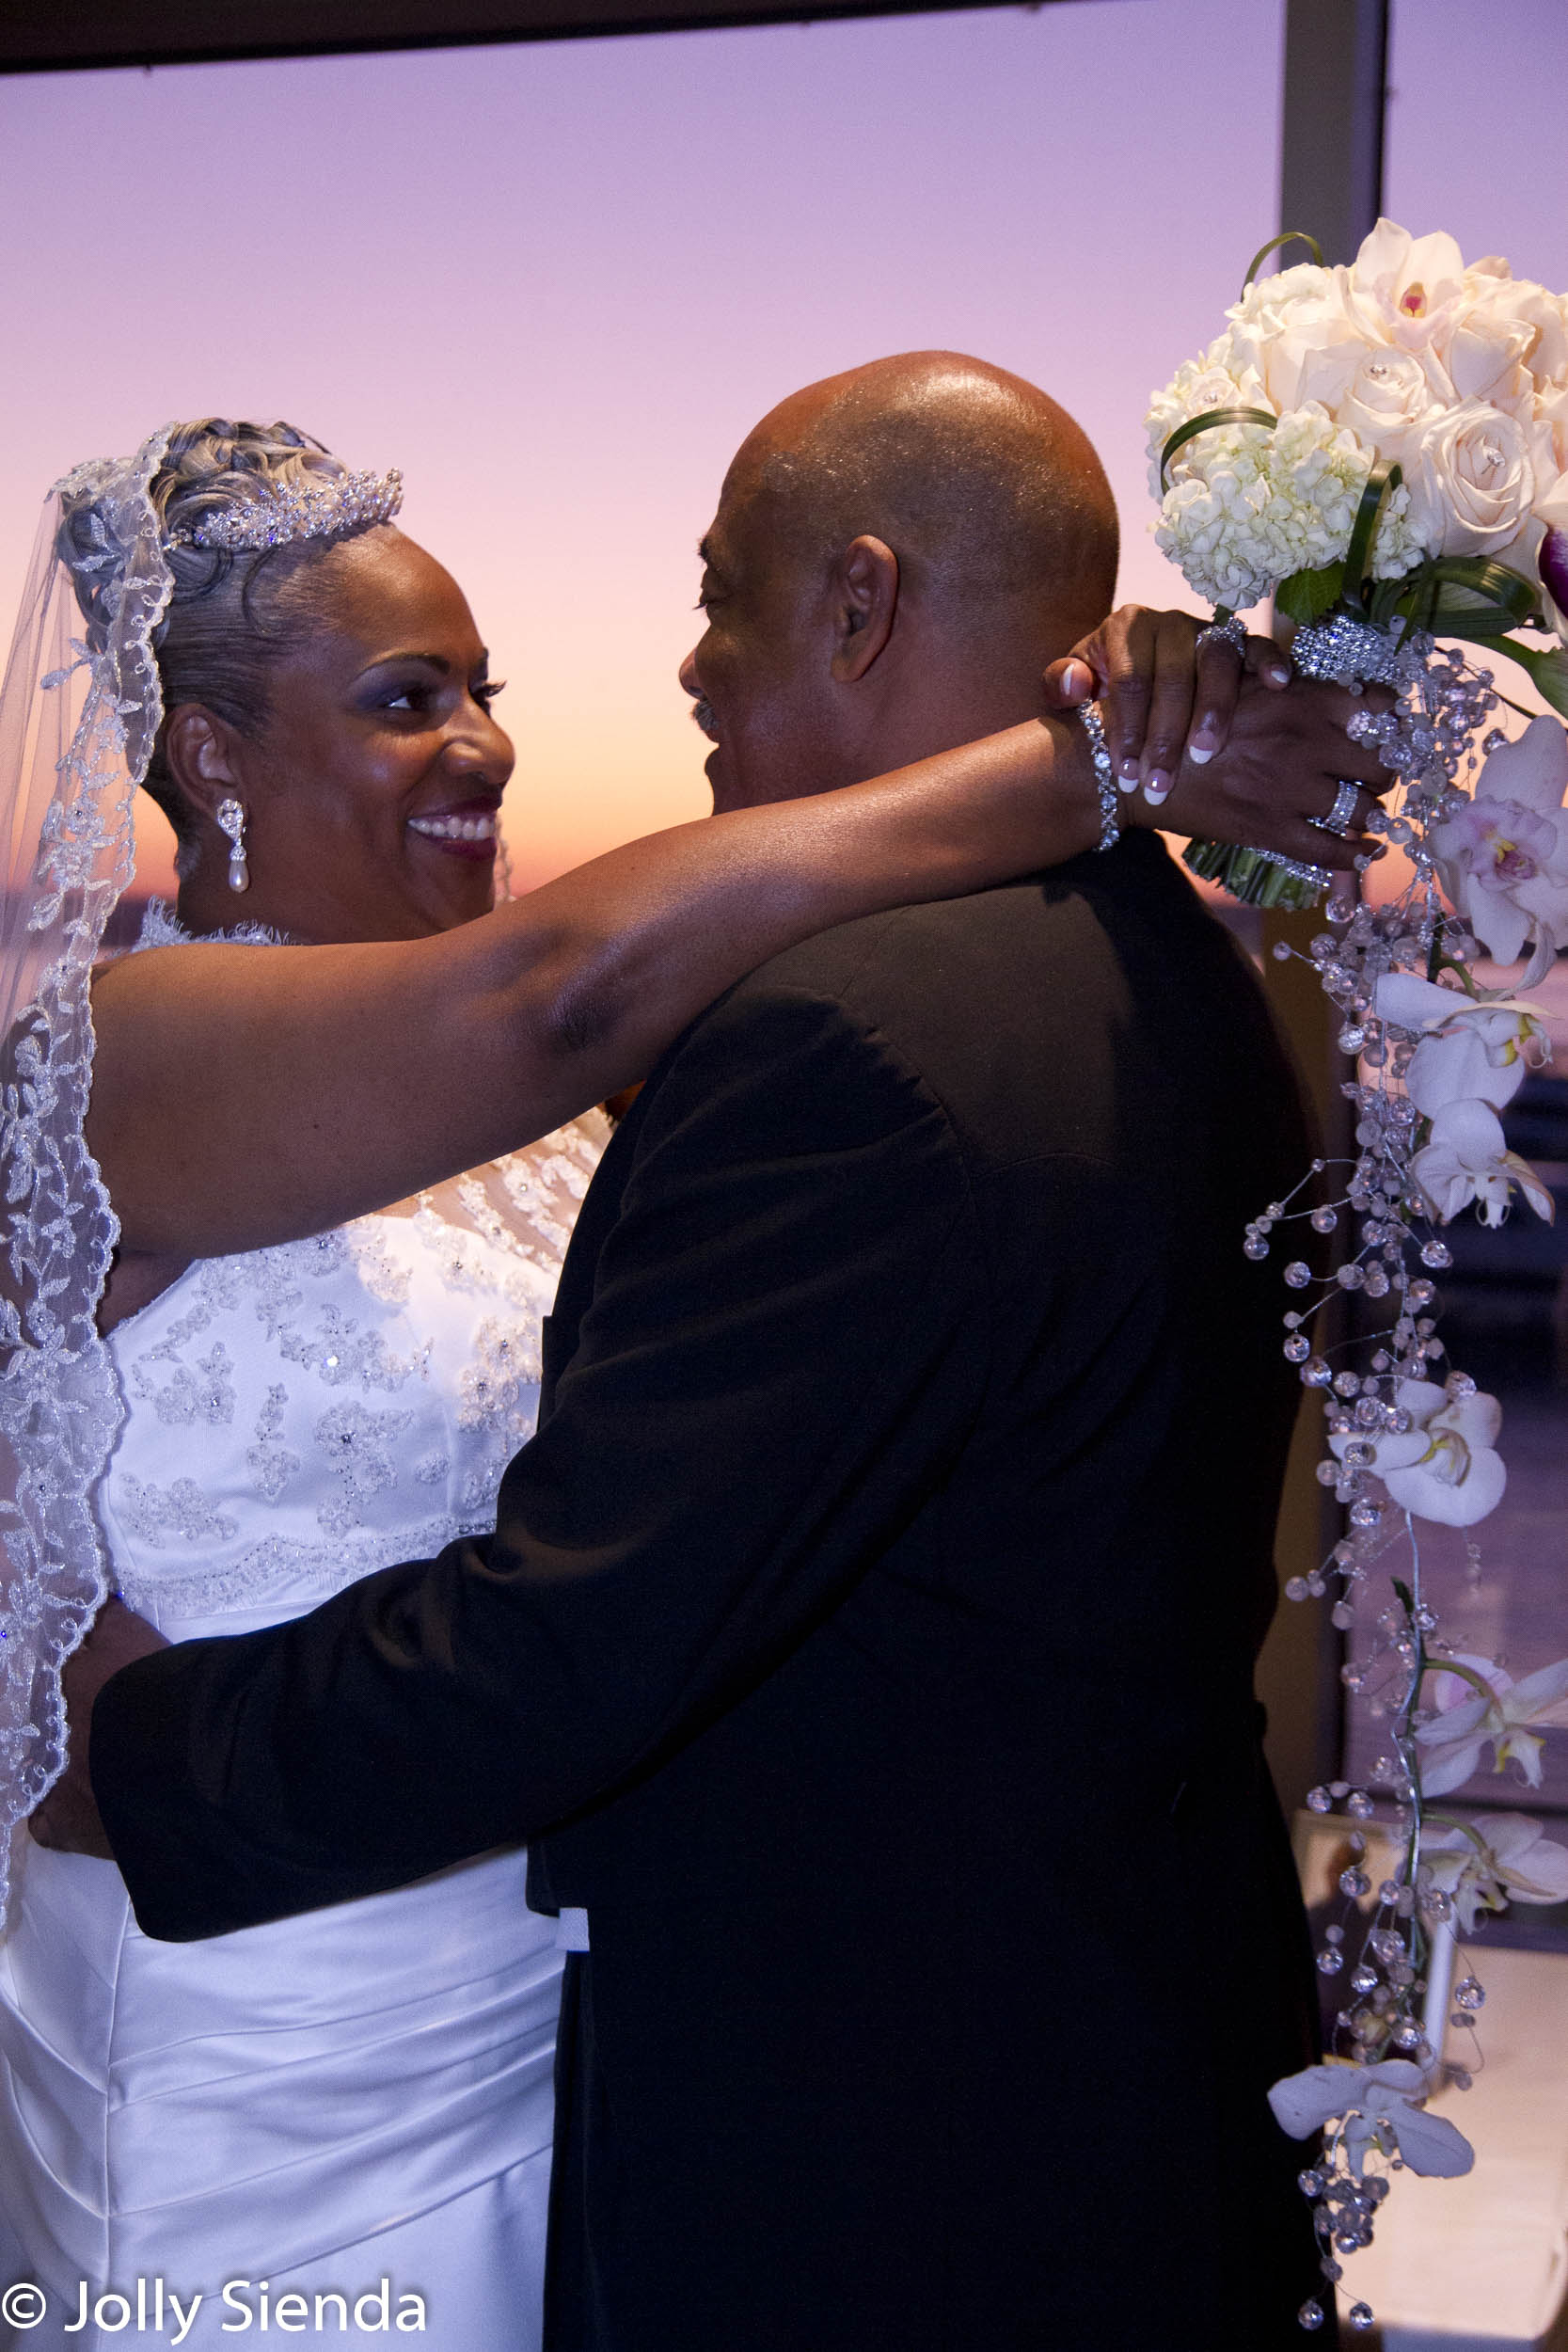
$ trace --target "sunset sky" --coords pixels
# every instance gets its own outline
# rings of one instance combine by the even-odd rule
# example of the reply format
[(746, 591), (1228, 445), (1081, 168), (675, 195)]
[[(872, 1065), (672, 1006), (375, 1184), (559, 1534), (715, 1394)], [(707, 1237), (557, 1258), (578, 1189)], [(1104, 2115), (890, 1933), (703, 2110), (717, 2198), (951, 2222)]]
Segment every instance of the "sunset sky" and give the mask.
[[(293, 419), (355, 464), (404, 469), (406, 526), (458, 574), (509, 686), (500, 712), (519, 749), (507, 821), (520, 881), (537, 881), (619, 839), (706, 808), (700, 753), (673, 672), (694, 632), (695, 555), (729, 453), (757, 417), (793, 386), (879, 353), (935, 344), (978, 352), (1046, 385), (1084, 421), (1103, 453), (1124, 513), (1123, 594), (1180, 602), (1182, 584), (1148, 543), (1141, 423), (1148, 390), (1216, 331), (1250, 253), (1275, 229), (1282, 10), (1270, 0), (1076, 0), (1073, 6), (613, 40), (0, 81), (5, 434), (0, 438), (0, 606), (7, 630), (40, 497), (82, 456), (128, 451), (163, 419), (212, 411)], [(1568, 11), (1556, 0), (1492, 0), (1484, 42), (1466, 0), (1397, 0), (1388, 209), (1417, 230), (1440, 226), (1559, 287), (1568, 286), (1568, 226), (1554, 178), (1568, 86)], [(147, 811), (142, 872), (156, 880), (166, 851)]]

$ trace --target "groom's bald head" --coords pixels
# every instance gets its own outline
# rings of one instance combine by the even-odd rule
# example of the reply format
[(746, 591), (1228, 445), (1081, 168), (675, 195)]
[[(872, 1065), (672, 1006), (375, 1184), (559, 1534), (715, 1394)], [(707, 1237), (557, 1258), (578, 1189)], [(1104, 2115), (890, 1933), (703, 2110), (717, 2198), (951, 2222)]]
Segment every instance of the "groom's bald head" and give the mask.
[(822, 790), (1030, 716), (1038, 708), (1037, 675), (1109, 610), (1118, 542), (1114, 501), (1091, 444), (1070, 417), (1039, 389), (981, 360), (928, 352), (884, 359), (805, 388), (765, 417), (736, 455), (704, 548), (709, 628), (682, 675), (711, 707), (720, 749), (708, 765), (719, 806)]
[(732, 481), (748, 481), (767, 501), (782, 548), (825, 558), (863, 532), (884, 538), (905, 565), (919, 564), (928, 592), (951, 603), (955, 623), (993, 625), (1001, 610), (1020, 600), (1037, 616), (1042, 604), (1061, 607), (1060, 626), (1079, 636), (1104, 615), (1114, 590), (1117, 548), (1117, 514), (1100, 461), (1082, 428), (1045, 392), (1000, 369), (958, 355), (933, 352), (886, 358), (812, 386), (781, 404), (750, 436), (732, 468)]

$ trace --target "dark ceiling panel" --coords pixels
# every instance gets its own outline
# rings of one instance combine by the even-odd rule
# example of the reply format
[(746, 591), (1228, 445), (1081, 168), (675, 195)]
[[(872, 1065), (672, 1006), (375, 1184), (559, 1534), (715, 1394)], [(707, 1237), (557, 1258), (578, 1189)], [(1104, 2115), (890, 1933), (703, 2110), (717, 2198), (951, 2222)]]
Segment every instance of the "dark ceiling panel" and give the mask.
[[(0, 72), (56, 71), (596, 36), (915, 12), (998, 4), (998, 0), (0, 0)], [(1057, 4), (1057, 0), (1032, 0), (1032, 6)]]

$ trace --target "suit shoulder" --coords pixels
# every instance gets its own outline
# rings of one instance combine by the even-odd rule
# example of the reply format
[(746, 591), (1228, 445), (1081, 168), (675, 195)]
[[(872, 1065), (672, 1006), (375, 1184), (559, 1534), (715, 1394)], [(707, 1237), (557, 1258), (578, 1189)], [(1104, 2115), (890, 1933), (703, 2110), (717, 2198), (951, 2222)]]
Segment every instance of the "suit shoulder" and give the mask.
[(1006, 1019), (1007, 1007), (1028, 996), (1073, 1009), (1077, 1020), (1120, 1017), (1149, 984), (1153, 964), (1200, 985), (1247, 983), (1227, 939), (1155, 837), (1135, 834), (1110, 859), (1091, 854), (978, 893), (895, 909), (836, 927), (771, 958), (734, 992), (741, 1004), (791, 990), (837, 1000), (862, 1018), (893, 1025), (941, 1000), (984, 1005), (988, 1018)]

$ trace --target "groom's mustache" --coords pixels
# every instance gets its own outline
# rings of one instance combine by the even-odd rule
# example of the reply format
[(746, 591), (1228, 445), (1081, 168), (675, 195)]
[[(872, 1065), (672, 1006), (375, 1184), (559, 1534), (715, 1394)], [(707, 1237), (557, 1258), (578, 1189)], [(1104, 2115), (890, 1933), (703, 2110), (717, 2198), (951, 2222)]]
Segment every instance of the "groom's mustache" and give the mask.
[(712, 740), (718, 741), (716, 722), (711, 705), (705, 698), (699, 698), (693, 703), (690, 715), (695, 724)]

